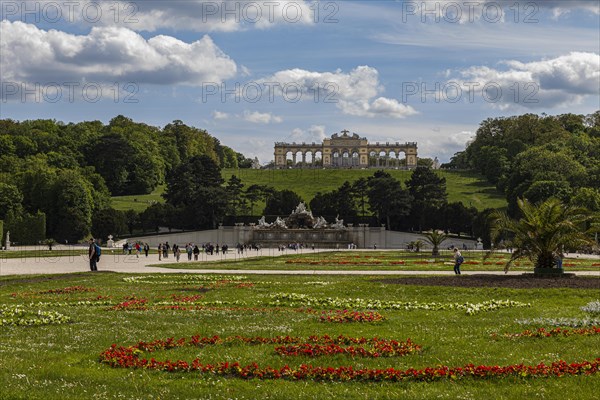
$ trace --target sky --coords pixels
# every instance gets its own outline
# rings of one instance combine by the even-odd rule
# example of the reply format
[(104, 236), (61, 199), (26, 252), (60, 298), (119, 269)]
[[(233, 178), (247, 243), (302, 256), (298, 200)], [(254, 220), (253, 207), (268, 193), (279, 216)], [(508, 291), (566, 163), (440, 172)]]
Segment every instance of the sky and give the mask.
[(600, 2), (594, 0), (398, 1), (248, 1), (244, 0), (130, 1), (10, 1), (0, 0), (0, 118), (23, 120), (40, 118), (68, 122), (99, 120), (105, 123), (120, 114), (160, 128), (175, 120), (206, 130), (230, 148), (265, 163), (273, 159), (273, 142), (317, 142), (345, 129), (375, 142), (418, 142), (420, 156), (447, 162), (455, 152), (463, 150), (483, 119), (529, 113), (554, 115), (564, 113), (589, 114), (600, 109)]

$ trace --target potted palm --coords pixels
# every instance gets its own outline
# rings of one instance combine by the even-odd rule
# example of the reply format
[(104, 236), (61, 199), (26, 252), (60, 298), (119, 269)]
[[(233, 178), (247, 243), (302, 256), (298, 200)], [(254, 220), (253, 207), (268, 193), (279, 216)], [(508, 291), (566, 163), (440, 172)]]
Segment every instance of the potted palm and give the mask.
[(584, 208), (566, 205), (556, 198), (551, 198), (543, 202), (534, 205), (525, 199), (518, 199), (518, 205), (523, 216), (519, 219), (513, 219), (503, 212), (496, 212), (492, 214), (492, 238), (496, 243), (503, 235), (506, 239), (506, 244), (514, 249), (504, 268), (506, 273), (516, 260), (523, 258), (531, 260), (534, 265), (534, 274), (540, 276), (561, 276), (564, 272), (562, 265), (562, 249), (573, 249), (578, 250), (595, 243), (591, 232), (595, 227), (592, 220), (597, 217)]
[(433, 246), (432, 256), (439, 256), (439, 248), (442, 243), (449, 238), (447, 234), (440, 230), (433, 230), (426, 232), (422, 233), (422, 235), (425, 239), (426, 242)]

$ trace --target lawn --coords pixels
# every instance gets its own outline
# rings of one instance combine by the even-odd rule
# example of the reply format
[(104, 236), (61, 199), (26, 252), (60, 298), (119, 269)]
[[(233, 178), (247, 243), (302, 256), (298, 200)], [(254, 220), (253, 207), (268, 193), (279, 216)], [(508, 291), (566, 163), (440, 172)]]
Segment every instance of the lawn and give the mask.
[[(302, 250), (296, 251), (287, 249), (284, 256), (266, 256), (241, 259), (236, 257), (235, 252), (231, 252), (218, 261), (183, 263), (157, 264), (152, 267), (197, 269), (268, 270), (356, 270), (425, 271), (453, 270), (453, 251), (442, 250), (439, 257), (432, 257), (431, 252), (423, 251), (418, 253), (403, 251), (327, 251), (303, 254)], [(486, 257), (486, 253), (479, 251), (462, 251), (465, 261), (461, 268), (462, 271), (502, 271), (509, 257), (507, 253), (496, 253)], [(563, 265), (565, 272), (574, 271), (600, 271), (600, 259), (574, 258), (565, 258)], [(529, 272), (533, 271), (533, 264), (529, 260), (517, 261), (510, 270)], [(271, 249), (274, 255), (282, 254), (275, 249)], [(249, 250), (250, 254), (254, 254), (254, 250)]]
[[(323, 192), (334, 190), (340, 186), (346, 181), (352, 182), (362, 177), (369, 177), (376, 171), (372, 169), (359, 170), (315, 169), (262, 170), (240, 169), (223, 169), (222, 175), (226, 182), (233, 175), (239, 176), (246, 188), (253, 184), (261, 184), (271, 186), (278, 190), (289, 189), (297, 193), (304, 201), (309, 202), (318, 191)], [(506, 200), (503, 194), (499, 192), (481, 176), (475, 173), (463, 171), (444, 171), (438, 170), (437, 173), (446, 178), (447, 182), (448, 201), (453, 202), (461, 201), (468, 206), (473, 206), (480, 210), (487, 208), (501, 208), (506, 207)], [(144, 195), (117, 196), (112, 198), (112, 205), (115, 209), (122, 210), (134, 209), (139, 213), (155, 202), (165, 202), (161, 195), (165, 189), (165, 185), (160, 185), (150, 194)], [(411, 172), (404, 170), (385, 170), (403, 183), (410, 177)], [(264, 203), (255, 204), (254, 212), (259, 214), (264, 207)]]
[(162, 195), (167, 185), (159, 185), (152, 193), (145, 195), (137, 195), (117, 196), (111, 197), (111, 204), (113, 208), (124, 211), (132, 209), (138, 212), (141, 212), (154, 203), (163, 203), (164, 199)]
[[(305, 201), (309, 202), (317, 192), (325, 192), (335, 190), (346, 181), (352, 182), (362, 177), (366, 178), (373, 175), (376, 169), (290, 169), (268, 170), (236, 169), (223, 169), (222, 176), (227, 180), (233, 175), (238, 176), (246, 187), (253, 184), (261, 184), (271, 186), (278, 190), (287, 189), (294, 191)], [(455, 202), (461, 201), (467, 206), (473, 206), (480, 210), (487, 208), (501, 208), (506, 207), (506, 200), (503, 194), (499, 192), (480, 175), (472, 172), (460, 171), (447, 171), (437, 170), (436, 173), (445, 178), (447, 182), (448, 202)], [(385, 170), (402, 183), (405, 188), (405, 181), (410, 178), (411, 171), (405, 170)], [(258, 205), (256, 209), (261, 209), (262, 205)]]
[[(599, 357), (600, 335), (591, 326), (600, 324), (592, 302), (598, 299), (598, 290), (557, 288), (547, 289), (470, 288), (391, 284), (374, 277), (320, 276), (290, 276), (140, 275), (108, 273), (84, 273), (53, 276), (16, 276), (0, 278), (0, 301), (2, 313), (1, 370), (2, 399), (177, 399), (200, 398), (223, 399), (430, 399), (434, 398), (493, 399), (537, 398), (556, 399), (595, 399), (600, 381), (596, 364), (584, 364)], [(535, 334), (538, 328), (553, 329), (558, 325), (564, 329), (558, 336)], [(468, 365), (473, 374), (439, 366), (460, 367)], [(561, 360), (573, 366), (558, 364), (553, 368), (539, 367)], [(516, 373), (485, 366), (512, 366)], [(15, 325), (16, 321), (38, 323), (32, 326)], [(357, 318), (363, 322), (331, 322)], [(519, 365), (536, 366), (536, 370), (525, 370)], [(283, 371), (281, 379), (270, 379), (277, 376), (274, 371)], [(249, 377), (263, 373), (263, 379)]]

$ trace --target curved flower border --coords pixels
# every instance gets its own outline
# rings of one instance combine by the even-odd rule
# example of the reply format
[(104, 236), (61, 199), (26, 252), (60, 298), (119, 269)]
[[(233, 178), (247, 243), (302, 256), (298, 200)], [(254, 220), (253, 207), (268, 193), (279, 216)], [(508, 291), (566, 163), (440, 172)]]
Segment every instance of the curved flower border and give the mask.
[[(410, 368), (405, 370), (392, 368), (378, 369), (356, 369), (352, 366), (322, 367), (303, 364), (296, 368), (286, 365), (280, 368), (262, 367), (255, 363), (243, 366), (238, 362), (222, 362), (215, 364), (204, 364), (197, 358), (190, 362), (182, 360), (172, 361), (159, 361), (153, 358), (149, 359), (140, 357), (143, 353), (185, 346), (201, 346), (234, 342), (252, 344), (275, 343), (291, 343), (299, 338), (282, 337), (270, 338), (247, 338), (238, 336), (222, 339), (217, 336), (202, 338), (195, 336), (187, 340), (183, 338), (176, 341), (172, 338), (150, 342), (141, 342), (133, 346), (121, 347), (114, 344), (100, 354), (100, 362), (115, 368), (138, 368), (174, 372), (194, 372), (246, 379), (276, 379), (330, 381), (434, 381), (448, 379), (452, 380), (464, 378), (484, 379), (514, 377), (524, 378), (557, 377), (568, 375), (590, 375), (598, 373), (600, 369), (600, 358), (590, 361), (584, 361), (570, 364), (562, 360), (557, 361), (550, 364), (494, 366), (468, 364), (461, 367), (438, 366), (419, 369)], [(320, 337), (314, 336), (313, 341), (331, 340), (332, 338), (324, 336)], [(369, 340), (360, 338), (351, 340)], [(351, 338), (340, 337), (346, 340)]]

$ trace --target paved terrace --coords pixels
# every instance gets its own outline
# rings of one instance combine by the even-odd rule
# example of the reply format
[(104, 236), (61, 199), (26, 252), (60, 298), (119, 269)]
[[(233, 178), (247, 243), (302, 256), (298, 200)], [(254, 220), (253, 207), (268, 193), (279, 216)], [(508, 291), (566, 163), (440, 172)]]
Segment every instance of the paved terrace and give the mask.
[[(159, 264), (171, 264), (177, 262), (171, 253), (166, 260), (158, 261), (158, 254), (150, 254), (147, 258), (142, 253), (139, 258), (134, 255), (123, 255), (121, 249), (111, 249), (103, 248), (101, 259), (98, 265), (98, 271), (110, 271), (122, 273), (160, 273), (237, 274), (294, 275), (455, 275), (450, 264), (447, 270), (431, 271), (414, 271), (401, 269), (395, 270), (371, 270), (357, 271), (335, 270), (312, 270), (308, 268), (304, 270), (246, 270), (224, 269), (186, 269), (186, 264), (191, 263), (187, 259), (187, 254), (183, 253), (180, 259), (181, 268), (161, 268)], [(15, 275), (48, 274), (59, 274), (81, 272), (89, 272), (89, 263), (85, 255), (78, 256), (47, 257), (4, 258), (0, 250), (0, 276)], [(258, 251), (252, 250), (239, 254), (234, 250), (225, 255), (209, 255), (201, 253), (198, 263), (225, 260), (236, 260), (263, 256), (276, 257), (284, 255), (324, 253), (332, 250), (315, 249), (287, 250), (282, 252), (275, 249), (262, 249)], [(462, 271), (464, 275), (480, 275), (484, 274), (499, 275), (504, 275), (504, 271), (469, 271), (469, 266), (463, 266)], [(600, 277), (600, 268), (594, 271), (575, 271), (575, 275)], [(19, 247), (11, 250), (40, 250), (40, 247)], [(581, 255), (577, 254), (571, 258), (588, 258), (599, 259), (598, 256)], [(509, 271), (507, 275), (521, 275), (524, 271)], [(73, 249), (75, 247), (56, 246), (55, 250)], [(367, 252), (373, 250), (367, 249), (350, 250)], [(399, 251), (392, 249), (380, 250), (376, 251)], [(74, 249), (82, 249), (80, 246)]]

